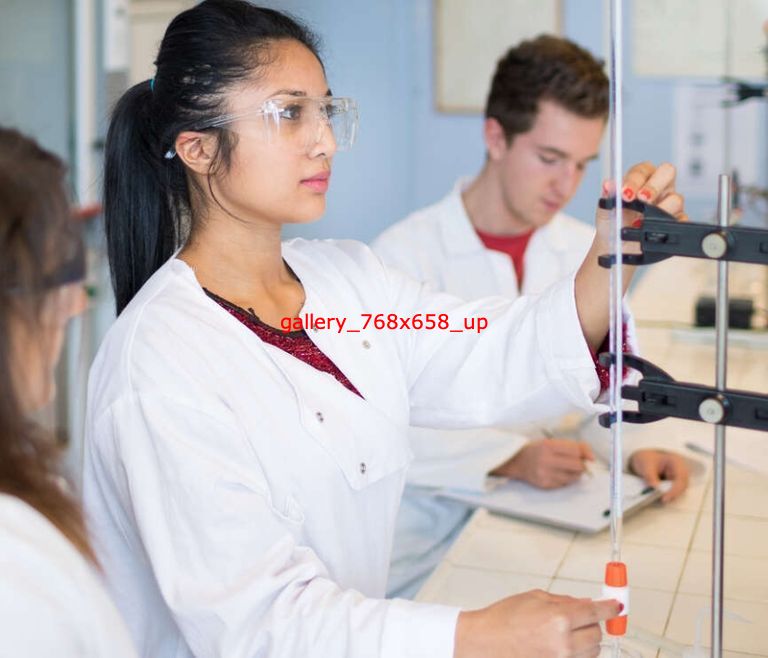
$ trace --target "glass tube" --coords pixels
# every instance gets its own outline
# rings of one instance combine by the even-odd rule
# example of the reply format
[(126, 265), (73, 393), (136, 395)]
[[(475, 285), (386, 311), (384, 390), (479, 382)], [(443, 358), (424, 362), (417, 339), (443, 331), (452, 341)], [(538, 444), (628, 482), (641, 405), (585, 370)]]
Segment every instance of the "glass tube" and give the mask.
[(614, 419), (611, 429), (612, 448), (611, 453), (611, 503), (610, 507), (611, 561), (621, 561), (621, 552), (623, 509), (623, 496), (622, 477), (623, 463), (622, 440), (622, 401), (621, 394), (623, 363), (622, 351), (623, 335), (623, 275), (621, 263), (622, 247), (621, 233), (623, 212), (622, 195), (623, 164), (622, 160), (623, 114), (622, 92), (623, 80), (623, 0), (610, 0), (610, 102), (609, 115), (610, 137), (610, 171), (615, 187), (616, 205), (611, 218), (611, 252), (614, 258), (610, 281), (610, 316), (609, 339), (610, 351), (616, 356), (610, 368), (609, 407)]

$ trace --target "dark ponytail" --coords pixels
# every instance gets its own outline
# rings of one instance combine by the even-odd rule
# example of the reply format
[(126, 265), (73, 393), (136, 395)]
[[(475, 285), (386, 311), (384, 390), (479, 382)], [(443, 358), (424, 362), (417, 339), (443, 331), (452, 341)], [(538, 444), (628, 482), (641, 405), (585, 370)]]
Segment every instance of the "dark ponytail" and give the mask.
[[(174, 18), (167, 29), (156, 60), (156, 76), (129, 89), (118, 102), (114, 110), (107, 136), (104, 179), (104, 211), (108, 252), (117, 312), (121, 312), (151, 275), (182, 246), (194, 221), (191, 211), (190, 189), (186, 170), (173, 150), (176, 137), (184, 130), (191, 130), (224, 112), (225, 94), (235, 83), (256, 75), (260, 67), (269, 63), (269, 46), (276, 41), (289, 39), (303, 43), (320, 61), (317, 39), (309, 30), (294, 19), (278, 11), (254, 6), (246, 0), (206, 0)], [(207, 128), (218, 135), (218, 149), (214, 161), (216, 167), (228, 168), (234, 144), (232, 134), (220, 128)]]
[(107, 137), (104, 178), (105, 219), (109, 261), (117, 308), (120, 312), (146, 280), (169, 258), (180, 243), (181, 231), (178, 214), (173, 212), (169, 181), (175, 178), (176, 185), (183, 188), (181, 193), (186, 196), (186, 179), (177, 163), (164, 162), (156, 154), (158, 139), (152, 127), (151, 113), (152, 97), (149, 82), (143, 82), (133, 87), (120, 99), (114, 110)]

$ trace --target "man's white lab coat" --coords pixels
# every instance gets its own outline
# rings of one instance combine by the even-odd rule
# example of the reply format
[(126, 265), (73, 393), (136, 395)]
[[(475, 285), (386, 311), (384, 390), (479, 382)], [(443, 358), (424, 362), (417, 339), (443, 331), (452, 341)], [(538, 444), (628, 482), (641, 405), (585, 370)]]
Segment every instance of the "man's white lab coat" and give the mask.
[[(411, 215), (387, 229), (373, 242), (372, 247), (385, 263), (441, 290), (469, 300), (491, 295), (502, 295), (512, 300), (524, 295), (539, 295), (556, 282), (572, 277), (585, 258), (594, 237), (594, 228), (562, 213), (557, 213), (550, 222), (532, 234), (525, 253), (523, 285), (521, 291), (510, 255), (486, 248), (473, 228), (462, 201), (461, 192), (468, 181), (461, 179), (444, 199)], [(528, 427), (516, 423), (516, 430), (492, 428), (460, 430), (411, 429), (410, 435), (415, 458), (407, 477), (408, 483), (397, 522), (392, 567), (387, 591), (392, 595), (413, 596), (453, 542), (468, 518), (471, 508), (459, 502), (436, 498), (426, 487), (457, 487), (478, 491), (493, 485), (486, 474), (507, 460), (532, 438), (541, 438), (543, 429), (550, 431), (561, 422), (555, 413)], [(608, 448), (607, 433), (604, 441), (595, 447), (606, 457)], [(630, 342), (635, 343), (631, 320), (627, 316)]]
[(408, 422), (442, 427), (521, 422), (551, 411), (590, 407), (600, 388), (576, 315), (572, 278), (538, 298), (511, 303), (500, 298), (468, 303), (429, 290), (398, 272), (387, 270), (366, 246), (352, 241), (294, 241), (284, 244), (284, 258), (306, 287), (305, 315), (347, 317), (349, 329), (362, 326), (362, 313), (393, 313), (406, 318), (418, 313), (450, 313), (453, 328), (470, 314), (490, 318), (483, 334), (369, 329), (360, 333), (321, 331), (309, 334), (361, 393), (363, 400), (330, 376), (269, 345), (205, 295), (188, 265), (172, 258), (148, 281), (111, 328), (92, 368), (89, 385), (84, 482), (85, 503), (108, 583), (141, 653), (146, 658), (294, 658), (298, 656), (407, 658), (412, 657), (451, 658), (457, 609), (384, 599), (394, 525), (411, 453), (408, 438)]

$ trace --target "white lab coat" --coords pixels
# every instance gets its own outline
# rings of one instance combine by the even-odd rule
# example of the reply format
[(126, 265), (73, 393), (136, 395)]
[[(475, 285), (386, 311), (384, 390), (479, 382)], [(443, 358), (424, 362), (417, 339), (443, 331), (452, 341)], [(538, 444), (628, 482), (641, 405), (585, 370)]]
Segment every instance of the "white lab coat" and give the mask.
[(511, 304), (499, 298), (469, 303), (433, 291), (395, 271), (387, 271), (368, 248), (352, 241), (292, 241), (284, 244), (282, 255), (303, 283), (307, 297), (301, 313), (345, 317), (360, 327), (360, 313), (451, 313), (451, 327), (473, 314), (490, 317), (489, 328), (481, 334), (431, 331), (370, 330), (360, 333), (310, 332), (312, 338), (362, 394), (363, 400), (330, 377), (263, 341), (205, 295), (188, 265), (172, 258), (148, 281), (110, 329), (93, 366), (89, 383), (83, 495), (109, 585), (143, 656), (150, 658), (428, 657), (452, 657), (457, 609), (383, 600), (396, 515), (411, 455), (407, 433), (409, 422), (443, 427), (506, 423), (536, 416), (549, 409), (590, 408), (600, 386), (578, 322), (571, 279), (539, 298)]
[[(388, 228), (372, 243), (372, 247), (385, 263), (441, 290), (468, 299), (500, 294), (513, 300), (523, 295), (539, 295), (556, 282), (573, 276), (583, 261), (593, 241), (594, 228), (560, 212), (546, 225), (533, 233), (525, 253), (522, 292), (509, 255), (485, 247), (472, 226), (460, 196), (469, 181), (461, 178), (447, 196), (435, 204), (415, 212)], [(541, 438), (542, 430), (553, 432), (562, 421), (556, 415), (531, 425), (517, 424), (515, 429), (488, 428), (455, 430), (411, 428), (410, 436), (415, 458), (407, 477), (407, 484), (396, 526), (394, 549), (388, 591), (390, 595), (412, 597), (442, 558), (468, 519), (472, 508), (459, 502), (436, 498), (433, 487), (458, 487), (475, 491), (485, 490), (497, 483), (486, 474), (507, 460), (532, 438)], [(600, 430), (602, 441), (595, 441), (594, 425), (588, 434), (598, 453), (607, 459), (609, 452), (608, 433)], [(635, 343), (633, 323), (627, 311), (630, 344)]]
[(136, 654), (125, 626), (93, 568), (57, 528), (36, 510), (16, 497), (0, 493), (0, 623), (0, 658), (135, 658)]

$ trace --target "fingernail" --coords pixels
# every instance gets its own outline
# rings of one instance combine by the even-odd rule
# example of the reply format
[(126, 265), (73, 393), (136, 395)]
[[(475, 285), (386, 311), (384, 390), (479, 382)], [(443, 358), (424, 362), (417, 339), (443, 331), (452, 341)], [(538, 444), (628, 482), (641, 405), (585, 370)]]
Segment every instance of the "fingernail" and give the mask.
[(620, 603), (619, 606), (619, 613), (621, 613), (624, 609), (624, 604)]
[(639, 197), (646, 201), (650, 200), (651, 196), (651, 192), (650, 191), (646, 189), (642, 189), (638, 194)]
[(643, 224), (643, 218), (639, 218), (632, 221), (631, 226), (634, 228), (641, 228)]
[(633, 190), (629, 187), (628, 186), (623, 189), (622, 194), (624, 198), (628, 201), (632, 201), (633, 200), (635, 195), (634, 194)]

